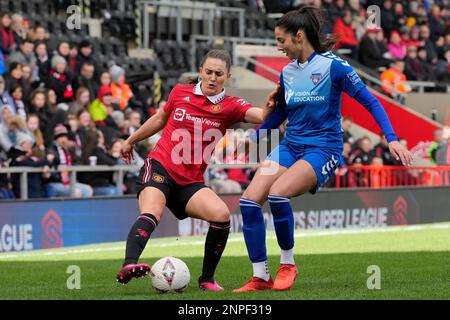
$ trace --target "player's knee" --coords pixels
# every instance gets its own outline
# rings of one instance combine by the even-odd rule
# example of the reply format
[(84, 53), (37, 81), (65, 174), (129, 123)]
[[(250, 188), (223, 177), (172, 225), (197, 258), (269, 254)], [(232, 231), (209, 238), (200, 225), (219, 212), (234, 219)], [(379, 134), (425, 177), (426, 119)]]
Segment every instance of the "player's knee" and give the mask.
[(288, 198), (292, 197), (292, 195), (290, 191), (285, 187), (281, 185), (275, 184), (270, 188), (269, 193), (269, 195)]
[(244, 199), (249, 200), (260, 203), (261, 201), (261, 200), (257, 193), (252, 191), (253, 190), (248, 189), (244, 191), (241, 198)]
[(226, 207), (222, 207), (217, 210), (215, 216), (213, 220), (217, 222), (225, 222), (230, 221), (230, 213), (229, 209), (225, 206)]
[(156, 207), (150, 207), (146, 210), (145, 210), (140, 213), (148, 213), (152, 214), (157, 220), (159, 224), (163, 214), (163, 209), (159, 208), (155, 206)]

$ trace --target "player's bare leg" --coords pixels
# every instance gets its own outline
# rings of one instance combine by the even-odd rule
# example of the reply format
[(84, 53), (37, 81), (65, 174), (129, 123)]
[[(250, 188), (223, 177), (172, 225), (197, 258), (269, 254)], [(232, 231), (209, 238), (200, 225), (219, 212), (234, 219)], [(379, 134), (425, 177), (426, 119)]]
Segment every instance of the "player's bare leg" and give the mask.
[(273, 289), (281, 291), (290, 289), (294, 283), (298, 273), (293, 254), (294, 240), (294, 228), (292, 208), (290, 204), (290, 198), (303, 194), (314, 188), (317, 182), (316, 173), (310, 164), (304, 160), (299, 160), (293, 165), (274, 182), (269, 191), (269, 199), (272, 213), (274, 217), (274, 222), (278, 243), (281, 249), (280, 265), (274, 282)]
[(208, 188), (202, 188), (193, 195), (186, 206), (186, 211), (187, 215), (193, 218), (201, 219), (209, 222), (210, 226), (206, 237), (205, 244), (202, 274), (199, 279), (199, 287), (205, 290), (219, 291), (224, 289), (214, 280), (214, 274), (223, 252), (225, 248), (229, 233), (230, 225), (230, 213), (228, 208), (224, 202), (220, 199), (218, 195)]
[(244, 224), (243, 230), (247, 248), (253, 268), (253, 277), (246, 283), (241, 288), (233, 290), (233, 292), (243, 292), (261, 290), (272, 290), (273, 282), (268, 269), (265, 242), (265, 225), (261, 207), (267, 199), (271, 185), (288, 169), (273, 161), (267, 160), (262, 163), (240, 201), (241, 212), (243, 216)]
[(117, 280), (119, 283), (126, 284), (133, 278), (137, 278), (145, 276), (150, 272), (151, 266), (143, 263), (139, 264), (138, 263), (139, 258), (145, 248), (147, 242), (160, 220), (165, 206), (166, 200), (164, 194), (159, 190), (153, 187), (146, 187), (139, 195), (139, 205), (141, 214), (140, 215), (132, 227), (128, 236), (126, 247), (125, 261), (122, 268), (117, 275)]

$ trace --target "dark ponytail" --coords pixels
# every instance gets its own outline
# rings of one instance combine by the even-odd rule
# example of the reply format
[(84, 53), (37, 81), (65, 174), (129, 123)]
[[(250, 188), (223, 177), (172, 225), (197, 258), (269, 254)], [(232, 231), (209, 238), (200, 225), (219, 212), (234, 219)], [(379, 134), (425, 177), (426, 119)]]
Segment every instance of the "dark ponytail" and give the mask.
[(323, 18), (319, 9), (309, 6), (301, 6), (298, 10), (294, 10), (284, 14), (276, 24), (276, 26), (282, 28), (287, 32), (291, 33), (292, 36), (295, 36), (299, 30), (304, 31), (308, 40), (316, 51), (322, 53), (333, 49), (334, 46), (337, 41), (331, 36), (322, 35), (321, 29), (323, 24)]

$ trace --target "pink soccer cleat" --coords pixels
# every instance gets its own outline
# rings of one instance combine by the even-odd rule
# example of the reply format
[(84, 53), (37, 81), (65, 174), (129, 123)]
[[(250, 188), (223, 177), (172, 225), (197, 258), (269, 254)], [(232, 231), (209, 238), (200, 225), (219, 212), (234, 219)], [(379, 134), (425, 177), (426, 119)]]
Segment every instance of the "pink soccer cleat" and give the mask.
[(151, 266), (147, 264), (130, 264), (125, 266), (124, 266), (117, 275), (117, 282), (121, 283), (122, 284), (127, 284), (131, 279), (143, 277), (149, 274), (151, 269)]
[(202, 290), (209, 291), (222, 291), (225, 289), (222, 287), (216, 282), (210, 283), (212, 282), (199, 282), (199, 286)]

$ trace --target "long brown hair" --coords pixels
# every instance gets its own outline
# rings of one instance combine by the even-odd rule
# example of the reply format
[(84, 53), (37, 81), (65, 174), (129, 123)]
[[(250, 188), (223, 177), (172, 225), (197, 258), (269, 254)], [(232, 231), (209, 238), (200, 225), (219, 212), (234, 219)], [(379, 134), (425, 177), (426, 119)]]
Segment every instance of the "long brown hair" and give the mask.
[(293, 36), (295, 36), (299, 30), (304, 31), (308, 40), (316, 51), (323, 53), (332, 49), (337, 41), (333, 36), (326, 36), (322, 34), (323, 17), (319, 9), (311, 6), (303, 6), (296, 10), (291, 11), (282, 16), (275, 26), (282, 28)]

